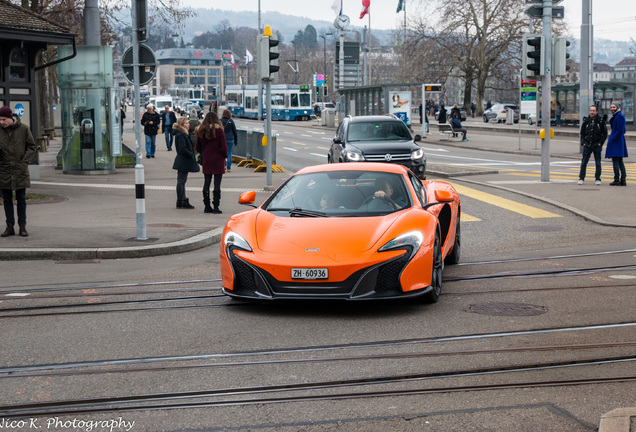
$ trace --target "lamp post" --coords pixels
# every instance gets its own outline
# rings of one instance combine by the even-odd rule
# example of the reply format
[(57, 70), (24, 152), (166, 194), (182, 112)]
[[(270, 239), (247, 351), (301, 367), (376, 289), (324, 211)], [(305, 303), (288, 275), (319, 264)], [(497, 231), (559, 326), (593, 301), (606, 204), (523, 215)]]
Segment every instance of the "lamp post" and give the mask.
[[(333, 33), (329, 32), (324, 35), (320, 35), (321, 38), (323, 38), (323, 53), (324, 57), (323, 66), (323, 70), (325, 77), (325, 85), (326, 83), (326, 75), (327, 77), (326, 71), (327, 73), (326, 64), (326, 36), (333, 35)], [(321, 100), (324, 104), (324, 100), (325, 94), (324, 96), (324, 91), (323, 89), (321, 97)]]

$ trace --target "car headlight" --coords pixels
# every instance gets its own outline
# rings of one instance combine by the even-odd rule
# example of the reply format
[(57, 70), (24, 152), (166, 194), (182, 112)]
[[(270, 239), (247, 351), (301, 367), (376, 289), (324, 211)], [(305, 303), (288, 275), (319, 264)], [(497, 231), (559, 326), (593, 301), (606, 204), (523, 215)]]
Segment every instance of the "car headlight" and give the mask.
[(413, 231), (394, 238), (386, 243), (377, 250), (380, 252), (402, 248), (409, 246), (413, 249), (410, 258), (411, 259), (419, 249), (423, 241), (423, 234), (418, 231)]
[(364, 157), (362, 153), (360, 153), (352, 151), (346, 151), (346, 156), (347, 160), (354, 162), (364, 161)]
[(423, 158), (424, 154), (424, 153), (423, 149), (419, 148), (411, 153), (411, 159), (414, 160), (420, 159)]
[(232, 247), (250, 252), (252, 252), (252, 249), (246, 240), (240, 235), (232, 231), (228, 231), (224, 238), (224, 243), (226, 248)]

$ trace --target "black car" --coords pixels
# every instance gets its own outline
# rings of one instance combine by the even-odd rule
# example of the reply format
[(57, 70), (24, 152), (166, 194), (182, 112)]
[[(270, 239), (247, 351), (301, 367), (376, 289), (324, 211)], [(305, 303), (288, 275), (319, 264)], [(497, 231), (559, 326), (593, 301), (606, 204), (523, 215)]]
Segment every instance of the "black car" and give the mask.
[(421, 135), (412, 136), (410, 131), (401, 120), (393, 116), (361, 116), (355, 117), (347, 116), (339, 125), (328, 153), (328, 163), (351, 162), (384, 162), (400, 164), (407, 167), (421, 179), (426, 179), (426, 158), (423, 150), (416, 142), (421, 141)]

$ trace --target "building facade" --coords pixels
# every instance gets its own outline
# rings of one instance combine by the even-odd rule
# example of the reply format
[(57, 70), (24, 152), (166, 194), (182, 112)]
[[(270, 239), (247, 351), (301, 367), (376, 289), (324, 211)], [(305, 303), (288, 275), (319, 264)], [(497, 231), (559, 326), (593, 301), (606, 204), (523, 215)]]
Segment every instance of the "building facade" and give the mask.
[(166, 94), (186, 98), (187, 90), (193, 88), (200, 88), (204, 90), (204, 99), (206, 104), (220, 99), (223, 92), (224, 87), (235, 83), (235, 70), (230, 61), (230, 53), (223, 50), (211, 49), (176, 48), (158, 50), (155, 54), (157, 62), (156, 76), (149, 85), (149, 92), (151, 96)]

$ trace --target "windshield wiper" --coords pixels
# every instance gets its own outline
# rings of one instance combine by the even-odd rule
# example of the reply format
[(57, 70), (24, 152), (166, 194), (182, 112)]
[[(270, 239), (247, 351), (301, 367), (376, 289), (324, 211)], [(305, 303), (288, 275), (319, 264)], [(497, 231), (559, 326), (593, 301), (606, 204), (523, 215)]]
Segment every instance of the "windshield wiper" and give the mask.
[(311, 210), (307, 209), (298, 208), (294, 208), (289, 210), (289, 215), (292, 217), (325, 217), (327, 216), (325, 212)]

